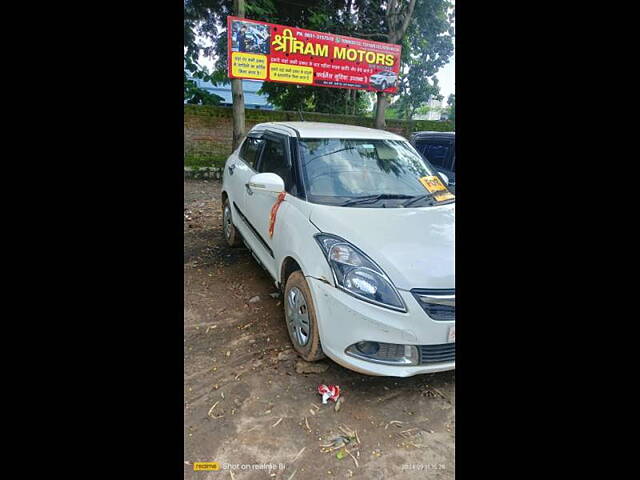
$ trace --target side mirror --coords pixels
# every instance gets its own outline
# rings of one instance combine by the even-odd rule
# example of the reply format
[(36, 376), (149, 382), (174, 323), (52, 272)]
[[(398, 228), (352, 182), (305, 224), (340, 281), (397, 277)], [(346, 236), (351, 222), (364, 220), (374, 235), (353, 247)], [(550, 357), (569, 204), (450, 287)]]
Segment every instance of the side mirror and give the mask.
[(247, 186), (250, 190), (261, 191), (276, 193), (282, 193), (285, 189), (284, 180), (278, 175), (274, 173), (258, 173), (250, 178)]
[(442, 172), (438, 172), (440, 176), (441, 176), (444, 181), (445, 185), (449, 186), (449, 180), (448, 176), (447, 176)]

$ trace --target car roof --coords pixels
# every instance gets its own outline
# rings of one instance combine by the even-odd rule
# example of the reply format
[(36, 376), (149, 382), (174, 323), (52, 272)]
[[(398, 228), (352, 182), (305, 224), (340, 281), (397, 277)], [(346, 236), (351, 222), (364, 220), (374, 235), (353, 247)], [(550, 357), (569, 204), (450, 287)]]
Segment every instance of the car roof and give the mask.
[(439, 136), (444, 137), (455, 137), (455, 131), (421, 131), (419, 132), (414, 132), (413, 135), (415, 137), (435, 137)]
[(268, 122), (255, 125), (251, 131), (254, 132), (268, 130), (276, 131), (291, 136), (297, 136), (301, 138), (314, 138), (369, 139), (406, 140), (405, 138), (393, 133), (387, 131), (358, 126), (331, 123), (315, 122)]

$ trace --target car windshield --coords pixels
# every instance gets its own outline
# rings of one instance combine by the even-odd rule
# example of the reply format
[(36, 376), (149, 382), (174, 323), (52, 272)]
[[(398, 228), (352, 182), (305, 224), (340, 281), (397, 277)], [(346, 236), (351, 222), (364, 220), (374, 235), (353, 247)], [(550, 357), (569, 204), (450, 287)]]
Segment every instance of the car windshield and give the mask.
[(336, 139), (308, 139), (300, 139), (299, 149), (306, 192), (310, 202), (323, 204), (364, 207), (402, 207), (409, 203), (415, 207), (452, 202), (452, 195), (433, 195), (424, 184), (425, 177), (437, 176), (436, 170), (413, 149), (408, 142), (400, 140)]

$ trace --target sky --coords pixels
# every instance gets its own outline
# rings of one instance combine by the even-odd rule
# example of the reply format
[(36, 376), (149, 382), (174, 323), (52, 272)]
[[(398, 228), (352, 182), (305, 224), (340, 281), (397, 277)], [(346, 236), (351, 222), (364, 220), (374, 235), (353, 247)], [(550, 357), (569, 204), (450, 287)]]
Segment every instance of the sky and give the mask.
[[(440, 89), (440, 93), (443, 97), (443, 105), (445, 105), (449, 95), (453, 93), (455, 95), (455, 36), (453, 40), (454, 48), (454, 53), (447, 64), (440, 69), (435, 76), (438, 78)], [(451, 0), (452, 8), (449, 12), (453, 12), (455, 8), (455, 0)], [(455, 18), (453, 24), (455, 29)]]
[(435, 76), (438, 78), (440, 88), (440, 92), (443, 97), (443, 105), (446, 105), (446, 101), (450, 93), (451, 94), (455, 94), (455, 53), (451, 58), (448, 64), (441, 68)]

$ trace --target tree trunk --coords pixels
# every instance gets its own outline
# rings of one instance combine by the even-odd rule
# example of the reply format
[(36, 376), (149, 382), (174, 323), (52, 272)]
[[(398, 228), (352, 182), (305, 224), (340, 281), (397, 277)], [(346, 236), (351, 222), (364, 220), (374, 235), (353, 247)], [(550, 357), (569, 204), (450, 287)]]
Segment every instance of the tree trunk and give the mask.
[(232, 108), (233, 114), (233, 135), (232, 150), (235, 151), (245, 137), (245, 110), (242, 83), (242, 79), (231, 79), (232, 95), (232, 100), (233, 104)]
[[(235, 151), (245, 137), (245, 110), (243, 90), (241, 79), (231, 79), (233, 122), (233, 131), (232, 150)], [(234, 0), (234, 8), (235, 16), (240, 17), (245, 17), (245, 5), (244, 0)]]
[(387, 100), (383, 92), (376, 92), (377, 100), (375, 112), (376, 112), (375, 120), (374, 124), (374, 128), (379, 129), (384, 129), (386, 125), (385, 118), (385, 113), (387, 104)]

